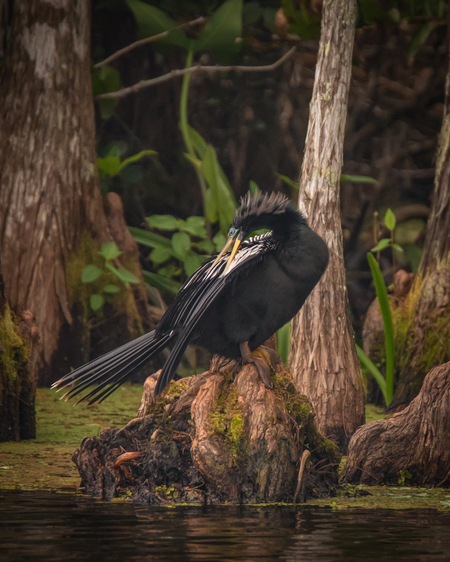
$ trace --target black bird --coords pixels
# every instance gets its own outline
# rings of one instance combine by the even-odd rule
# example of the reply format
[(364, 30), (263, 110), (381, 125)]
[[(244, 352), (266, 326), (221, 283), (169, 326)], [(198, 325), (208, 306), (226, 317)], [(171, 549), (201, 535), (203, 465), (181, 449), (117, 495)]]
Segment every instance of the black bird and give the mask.
[[(172, 350), (164, 365), (156, 386), (156, 396), (162, 391), (174, 376), (187, 344), (199, 344), (212, 352), (231, 359), (243, 358), (245, 363), (254, 363), (265, 386), (271, 388), (269, 365), (256, 350), (274, 333), (297, 313), (327, 267), (328, 261), (328, 249), (322, 238), (309, 228), (305, 219), (282, 194), (260, 195), (252, 196), (248, 193), (241, 201), (241, 206), (236, 212), (228, 233), (228, 242), (220, 254), (205, 261), (195, 273), (184, 283), (177, 296), (162, 318), (156, 329), (94, 360), (66, 375), (51, 386), (61, 389), (76, 383), (64, 396), (74, 397), (94, 383), (100, 383), (79, 401), (89, 400), (89, 404), (102, 401), (113, 392), (135, 371), (151, 359), (153, 355), (174, 342)], [(266, 227), (271, 231), (245, 240), (250, 233)], [(234, 245), (229, 256), (225, 253)]]

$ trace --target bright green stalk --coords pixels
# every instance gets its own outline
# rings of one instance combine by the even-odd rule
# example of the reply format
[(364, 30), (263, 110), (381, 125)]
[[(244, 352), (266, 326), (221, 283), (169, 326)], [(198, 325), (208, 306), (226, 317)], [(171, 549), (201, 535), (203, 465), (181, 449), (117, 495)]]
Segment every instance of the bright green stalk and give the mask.
[[(188, 118), (187, 116), (188, 98), (189, 86), (191, 74), (187, 72), (183, 77), (180, 100), (180, 126), (188, 152), (194, 158), (195, 153), (192, 141), (189, 134)], [(192, 66), (193, 56), (193, 50), (190, 49), (187, 54), (186, 64), (185, 68), (188, 68)]]
[(289, 322), (279, 329), (276, 334), (277, 338), (278, 355), (279, 355), (285, 365), (288, 366), (289, 345), (290, 341), (291, 326)]
[[(188, 96), (191, 73), (187, 73), (183, 77), (180, 99), (180, 124), (179, 124), (189, 156), (193, 159), (197, 159), (197, 155), (195, 151), (194, 144), (190, 134), (188, 120)], [(202, 194), (203, 200), (206, 192), (206, 185), (205, 180), (201, 172), (196, 165), (195, 167)], [(187, 53), (186, 68), (192, 67), (193, 56), (194, 52), (191, 48)]]
[(370, 266), (381, 311), (383, 320), (385, 337), (386, 365), (386, 404), (388, 407), (392, 400), (394, 388), (394, 372), (395, 350), (394, 330), (392, 317), (387, 290), (385, 282), (378, 263), (372, 253), (368, 253), (367, 258)]
[(361, 348), (356, 344), (357, 353), (361, 363), (368, 369), (375, 379), (379, 386), (381, 390), (387, 405), (389, 404), (387, 395), (386, 390), (386, 381), (381, 373), (371, 360)]

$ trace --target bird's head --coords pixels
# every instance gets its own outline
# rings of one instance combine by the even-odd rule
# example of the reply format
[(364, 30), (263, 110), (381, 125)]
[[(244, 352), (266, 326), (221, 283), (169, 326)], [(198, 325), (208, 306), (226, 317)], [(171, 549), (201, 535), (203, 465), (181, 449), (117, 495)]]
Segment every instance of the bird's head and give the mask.
[(257, 193), (252, 197), (249, 191), (241, 200), (241, 205), (236, 211), (229, 230), (227, 243), (217, 258), (215, 263), (226, 253), (233, 243), (234, 243), (227, 265), (226, 270), (234, 258), (242, 242), (251, 232), (264, 228), (279, 230), (286, 224), (287, 214), (291, 215), (294, 214), (303, 219), (300, 214), (295, 210), (286, 196), (280, 193), (275, 193), (263, 195)]

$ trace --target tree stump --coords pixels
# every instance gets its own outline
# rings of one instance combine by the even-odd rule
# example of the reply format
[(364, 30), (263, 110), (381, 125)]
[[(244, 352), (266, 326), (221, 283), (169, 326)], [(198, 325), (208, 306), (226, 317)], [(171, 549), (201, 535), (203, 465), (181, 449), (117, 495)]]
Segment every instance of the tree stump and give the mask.
[(359, 428), (350, 441), (347, 464), (344, 473), (344, 479), (351, 483), (360, 484), (396, 484), (400, 482), (418, 485), (440, 486), (444, 484), (450, 485), (450, 362), (432, 369), (426, 377), (419, 395), (403, 410), (384, 420), (377, 420)]
[(142, 403), (138, 416), (121, 429), (105, 429), (99, 438), (85, 438), (73, 456), (87, 493), (110, 499), (116, 495), (130, 492), (136, 500), (154, 504), (167, 503), (248, 503), (293, 502), (297, 485), (301, 458), (305, 449), (311, 453), (300, 486), (300, 500), (307, 496), (327, 496), (333, 493), (338, 480), (337, 471), (341, 455), (335, 445), (321, 436), (316, 427), (312, 405), (306, 397), (298, 394), (291, 375), (279, 364), (273, 378), (274, 390), (266, 389), (252, 364), (242, 367), (239, 363), (214, 357), (209, 372), (171, 382), (166, 392), (155, 401), (154, 393), (159, 371), (145, 381)]

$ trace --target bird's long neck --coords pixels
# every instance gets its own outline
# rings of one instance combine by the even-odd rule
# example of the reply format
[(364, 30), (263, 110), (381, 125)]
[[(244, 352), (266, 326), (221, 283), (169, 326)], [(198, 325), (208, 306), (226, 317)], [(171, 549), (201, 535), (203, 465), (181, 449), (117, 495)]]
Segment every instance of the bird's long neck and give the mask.
[(293, 211), (289, 215), (284, 217), (273, 230), (274, 235), (278, 242), (277, 254), (279, 263), (283, 268), (292, 278), (301, 279), (305, 286), (313, 287), (317, 282), (328, 264), (329, 255), (327, 247), (323, 239), (310, 228), (306, 221), (300, 213)]
[(310, 230), (305, 220), (300, 213), (292, 209), (287, 209), (286, 212), (279, 215), (274, 215), (270, 218), (272, 223), (269, 227), (272, 231), (275, 239), (285, 245), (296, 245), (301, 242), (302, 234), (305, 230)]

